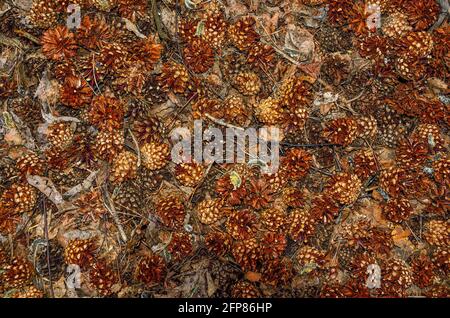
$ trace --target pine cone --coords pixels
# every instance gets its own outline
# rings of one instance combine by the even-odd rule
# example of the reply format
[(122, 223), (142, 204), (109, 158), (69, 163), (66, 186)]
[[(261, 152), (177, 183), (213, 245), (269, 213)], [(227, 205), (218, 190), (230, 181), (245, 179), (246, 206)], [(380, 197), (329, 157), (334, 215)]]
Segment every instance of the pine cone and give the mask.
[(164, 198), (161, 198), (156, 204), (155, 210), (162, 223), (166, 226), (172, 228), (176, 229), (180, 229), (183, 227), (185, 218), (186, 211), (181, 198), (177, 196), (172, 194)]
[(437, 182), (442, 185), (446, 186), (447, 188), (450, 187), (450, 158), (445, 158), (445, 157), (440, 159), (433, 162), (433, 167), (434, 177)]
[(245, 281), (240, 281), (233, 286), (231, 294), (232, 298), (259, 298), (261, 297), (261, 293), (259, 291), (256, 286), (249, 282)]
[(285, 117), (284, 112), (280, 105), (279, 100), (269, 97), (258, 104), (256, 109), (256, 113), (258, 120), (267, 125), (278, 125), (282, 124)]
[(72, 141), (74, 136), (75, 130), (71, 124), (67, 122), (57, 122), (49, 125), (47, 132), (47, 139), (53, 146), (57, 147), (64, 148), (69, 145)]
[(412, 138), (415, 141), (426, 144), (435, 151), (445, 151), (445, 142), (441, 134), (439, 126), (432, 124), (419, 124), (413, 133)]
[(383, 281), (381, 293), (390, 296), (404, 297), (407, 289), (412, 285), (413, 281), (412, 273), (411, 269), (405, 261), (398, 259), (392, 258), (384, 263), (382, 267)]
[(162, 72), (159, 79), (162, 89), (167, 92), (173, 90), (174, 93), (184, 93), (187, 89), (189, 78), (189, 74), (184, 65), (173, 62), (168, 62), (163, 65)]
[(44, 297), (44, 293), (40, 290), (34, 286), (30, 286), (25, 288), (24, 289), (14, 293), (10, 296), (13, 298), (25, 298), (29, 299), (34, 298), (42, 298)]
[(336, 28), (325, 25), (320, 28), (317, 34), (317, 40), (321, 43), (321, 47), (326, 51), (331, 52), (346, 51), (352, 47), (351, 34), (342, 30), (341, 28)]
[(303, 193), (300, 188), (292, 187), (288, 187), (283, 189), (282, 193), (282, 197), (283, 201), (288, 207), (293, 208), (300, 208), (304, 206), (304, 203), (305, 199)]
[(372, 150), (368, 149), (364, 149), (359, 151), (355, 154), (353, 158), (354, 170), (355, 174), (361, 179), (359, 180), (365, 180), (369, 177), (377, 173), (378, 169), (376, 159)]
[(44, 277), (49, 278), (49, 268), (50, 266), (50, 270), (52, 281), (57, 281), (63, 275), (64, 271), (64, 251), (61, 245), (54, 239), (49, 240), (49, 255), (50, 253), (49, 261), (49, 267), (47, 261), (47, 246), (43, 246), (39, 251), (37, 260), (36, 265), (36, 270), (38, 274)]
[(425, 224), (425, 231), (423, 235), (426, 241), (431, 245), (442, 247), (448, 246), (450, 242), (450, 227), (448, 221), (438, 220), (432, 220)]
[(111, 182), (116, 184), (121, 183), (126, 180), (134, 179), (137, 174), (137, 158), (134, 154), (129, 151), (123, 151), (117, 155), (114, 159), (112, 165), (110, 179)]
[(376, 119), (372, 116), (368, 116), (366, 117), (361, 117), (357, 119), (358, 133), (357, 133), (359, 138), (367, 138), (369, 139), (374, 137), (377, 133), (377, 123)]
[(435, 268), (437, 268), (441, 269), (447, 277), (450, 272), (450, 252), (448, 247), (439, 247), (431, 254), (431, 259)]
[(409, 23), (406, 15), (400, 12), (395, 12), (388, 16), (383, 23), (382, 28), (383, 34), (390, 38), (399, 38), (412, 31), (412, 27)]
[(143, 205), (143, 201), (142, 194), (139, 188), (135, 184), (130, 182), (126, 182), (121, 185), (117, 193), (113, 196), (113, 200), (114, 204), (116, 210), (123, 213), (119, 213), (119, 218), (123, 220), (129, 219), (129, 215), (135, 215), (139, 216), (142, 210)]
[(373, 229), (371, 225), (370, 221), (367, 216), (361, 215), (357, 215), (354, 219), (347, 223), (343, 225), (340, 231), (340, 235), (343, 240), (350, 246), (354, 247), (360, 244), (364, 246), (369, 245), (370, 241), (373, 237)]
[(32, 264), (28, 260), (23, 258), (16, 257), (12, 259), (11, 263), (3, 268), (3, 271), (0, 275), (2, 285), (5, 290), (14, 289), (23, 287), (31, 283), (31, 281), (34, 271)]
[(32, 6), (28, 16), (31, 23), (36, 26), (43, 29), (47, 29), (57, 24), (57, 19), (58, 15), (54, 4), (44, 0), (36, 0), (32, 2)]
[(90, 282), (101, 296), (109, 296), (113, 293), (112, 286), (118, 282), (118, 278), (115, 272), (103, 261), (96, 261), (92, 266), (89, 273), (89, 278)]
[(243, 72), (238, 74), (238, 75), (233, 78), (233, 86), (242, 94), (246, 96), (252, 96), (256, 95), (260, 92), (262, 85), (261, 81), (259, 77), (256, 73), (249, 71), (245, 72)]
[(65, 26), (59, 26), (55, 28), (45, 31), (41, 39), (42, 49), (42, 53), (48, 58), (54, 60), (59, 61), (73, 57), (76, 53), (77, 46), (74, 38), (74, 34), (69, 31)]
[(212, 224), (218, 221), (222, 218), (224, 214), (223, 207), (223, 201), (220, 199), (206, 199), (198, 204), (197, 209), (197, 215), (201, 223), (206, 224)]
[(111, 163), (117, 155), (121, 152), (124, 146), (124, 138), (122, 130), (116, 130), (112, 132), (105, 130), (99, 132), (95, 139), (93, 147), (93, 151), (95, 156), (100, 159), (105, 160)]
[(433, 24), (436, 20), (439, 14), (440, 8), (439, 4), (435, 1), (423, 0), (418, 0), (410, 3), (406, 2), (402, 3), (402, 8), (407, 16), (410, 23), (416, 31), (421, 31), (428, 30)]
[(206, 247), (210, 253), (211, 253), (218, 256), (223, 256), (227, 254), (231, 249), (232, 240), (230, 236), (228, 234), (221, 232), (214, 231), (209, 233), (205, 236), (205, 243)]
[(297, 241), (302, 241), (306, 243), (311, 237), (315, 234), (317, 221), (311, 217), (307, 211), (303, 210), (295, 209), (297, 210), (292, 211), (290, 215), (290, 219), (288, 223), (290, 224), (289, 233), (292, 240)]
[(0, 201), (1, 205), (9, 210), (8, 212), (15, 213), (23, 213), (31, 211), (35, 207), (37, 200), (37, 194), (35, 188), (31, 186), (27, 183), (13, 183), (11, 187), (5, 190), (2, 195)]
[(199, 98), (192, 106), (192, 114), (194, 119), (199, 119), (204, 120), (204, 119), (207, 115), (207, 114), (212, 116), (216, 118), (223, 118), (223, 110), (219, 101), (215, 99), (203, 98)]
[(203, 166), (194, 162), (189, 163), (182, 163), (176, 166), (175, 171), (175, 176), (178, 181), (183, 185), (189, 187), (194, 187), (198, 185), (203, 179), (204, 174), (205, 170)]
[(181, 232), (173, 232), (171, 240), (166, 250), (170, 253), (172, 262), (176, 263), (180, 261), (188, 256), (193, 253), (193, 248), (190, 236), (189, 234)]
[(273, 260), (277, 259), (281, 257), (285, 250), (287, 245), (287, 241), (285, 235), (281, 233), (279, 233), (268, 231), (264, 235), (261, 239), (260, 243), (261, 249), (261, 257), (265, 260)]
[(146, 168), (150, 170), (158, 170), (163, 168), (168, 163), (168, 159), (170, 152), (169, 147), (167, 144), (152, 142), (143, 145), (141, 149), (141, 154), (143, 162)]
[(148, 114), (146, 115), (140, 115), (136, 116), (137, 118), (133, 121), (132, 130), (134, 135), (137, 139), (140, 145), (141, 144), (152, 142), (160, 142), (161, 136), (163, 129), (163, 125), (161, 121), (155, 116)]
[(287, 225), (287, 213), (283, 210), (280, 208), (271, 208), (266, 210), (265, 210), (261, 213), (260, 218), (262, 225), (269, 231), (278, 232), (282, 233), (285, 229)]
[(100, 217), (108, 212), (104, 206), (102, 197), (100, 191), (95, 190), (88, 192), (84, 193), (74, 201), (74, 205), (78, 208), (78, 212), (81, 214), (86, 214), (91, 213), (95, 216)]
[(322, 221), (325, 224), (332, 222), (338, 215), (340, 210), (339, 209), (339, 205), (331, 196), (324, 194), (313, 198), (311, 204), (312, 206), (309, 213), (313, 219)]
[(79, 28), (77, 28), (76, 37), (78, 43), (87, 48), (92, 49), (99, 49), (103, 47), (106, 43), (113, 41), (114, 36), (114, 32), (109, 26), (103, 16), (95, 16), (92, 18), (89, 16), (85, 16), (82, 20)]
[(319, 269), (323, 268), (323, 267), (325, 263), (325, 252), (319, 250), (311, 246), (305, 245), (298, 250), (296, 257), (296, 259), (301, 268), (310, 267), (316, 268)]
[(233, 206), (240, 205), (246, 196), (247, 194), (247, 189), (245, 188), (245, 184), (240, 177), (235, 184), (234, 180), (236, 179), (229, 174), (225, 174), (225, 175), (218, 179), (216, 185), (215, 189), (218, 195), (220, 195), (225, 199), (227, 203)]
[(256, 22), (254, 18), (250, 17), (246, 17), (239, 20), (228, 28), (228, 37), (234, 46), (236, 46), (239, 50), (244, 51), (248, 50), (252, 46), (259, 40), (259, 36), (254, 27)]
[(228, 122), (236, 124), (242, 126), (247, 126), (248, 122), (251, 117), (251, 112), (246, 106), (243, 100), (240, 96), (236, 95), (230, 95), (224, 102), (222, 107), (224, 108), (224, 119)]
[(136, 267), (136, 278), (140, 281), (147, 285), (152, 285), (152, 284), (161, 282), (166, 274), (166, 265), (163, 258), (157, 255), (153, 255), (147, 256), (141, 258)]
[(421, 168), (428, 158), (428, 148), (426, 144), (419, 142), (415, 141), (411, 142), (407, 139), (403, 139), (399, 144), (397, 148), (396, 153), (397, 164), (403, 168), (408, 169)]
[(238, 240), (242, 240), (249, 239), (254, 237), (258, 227), (257, 217), (252, 211), (248, 210), (243, 210), (239, 211), (234, 211), (228, 218), (226, 223), (226, 227), (228, 232), (234, 239)]
[(282, 106), (292, 111), (299, 108), (304, 108), (309, 106), (312, 100), (312, 96), (311, 85), (308, 80), (302, 77), (290, 77), (284, 81), (279, 88), (276, 95), (280, 101)]
[(259, 42), (249, 48), (247, 56), (247, 62), (255, 66), (272, 67), (274, 63), (275, 55), (275, 51), (273, 47)]
[(298, 181), (307, 175), (310, 169), (312, 162), (312, 156), (306, 151), (302, 149), (298, 148), (292, 148), (287, 150), (285, 156), (281, 159), (282, 169), (287, 175), (291, 181)]
[(421, 254), (411, 260), (411, 267), (413, 276), (413, 280), (414, 284), (421, 288), (425, 288), (431, 285), (433, 281), (434, 277), (434, 264), (430, 261), (429, 257), (423, 254)]
[(411, 32), (407, 33), (404, 37), (400, 38), (396, 44), (398, 46), (398, 50), (407, 55), (411, 57), (418, 58), (425, 57), (431, 53), (433, 46), (433, 40), (431, 34), (422, 30), (421, 32)]
[(138, 171), (137, 182), (140, 187), (141, 191), (143, 192), (144, 196), (148, 196), (151, 192), (155, 191), (160, 185), (162, 181), (162, 176), (156, 172), (150, 170), (143, 166), (141, 166)]
[(288, 259), (284, 259), (280, 260), (276, 259), (274, 260), (265, 262), (262, 269), (261, 276), (261, 281), (265, 284), (271, 285), (274, 287), (285, 286), (289, 284), (292, 280), (293, 276), (293, 269), (292, 262)]
[(106, 97), (102, 95), (98, 95), (92, 99), (91, 107), (89, 111), (88, 116), (89, 122), (101, 130), (107, 130), (111, 132), (122, 128), (123, 124), (124, 114), (124, 108), (123, 103), (119, 100), (112, 97)]
[(259, 263), (260, 259), (261, 259), (260, 246), (258, 242), (254, 237), (249, 239), (236, 241), (233, 246), (232, 251), (233, 256), (236, 262), (241, 266), (244, 271), (254, 271)]
[(94, 258), (94, 251), (96, 247), (93, 239), (74, 239), (69, 242), (65, 249), (64, 254), (65, 261), (67, 265), (73, 264), (77, 265), (83, 268), (90, 266)]
[(274, 192), (273, 185), (269, 183), (269, 180), (261, 179), (257, 179), (259, 180), (253, 179), (255, 180), (251, 180), (248, 186), (247, 195), (245, 198), (245, 203), (253, 208), (257, 210), (267, 207), (273, 200), (273, 196)]
[(324, 61), (321, 67), (321, 72), (325, 80), (329, 83), (335, 86), (339, 86), (343, 82), (347, 80), (350, 74), (351, 70), (351, 60), (348, 55), (343, 55), (339, 53), (333, 54), (328, 56)]
[(212, 49), (208, 43), (203, 40), (199, 38), (196, 38), (191, 41), (187, 43), (189, 44), (183, 49), (184, 59), (189, 68), (195, 73), (199, 74), (207, 72), (214, 64), (214, 53)]
[(17, 169), (19, 170), (23, 177), (25, 177), (28, 175), (43, 175), (44, 171), (44, 169), (45, 161), (37, 156), (36, 154), (29, 152), (31, 153), (26, 153), (17, 159)]
[(358, 199), (361, 189), (362, 185), (357, 175), (348, 173), (341, 172), (343, 173), (338, 173), (332, 176), (328, 183), (328, 194), (339, 203), (344, 205), (348, 205), (354, 203)]
[(413, 209), (410, 204), (409, 200), (401, 197), (397, 197), (392, 199), (384, 206), (383, 211), (384, 216), (389, 220), (393, 222), (399, 223), (409, 218), (413, 212)]
[(351, 118), (341, 118), (328, 121), (323, 131), (323, 137), (327, 139), (329, 142), (343, 146), (347, 146), (351, 144), (356, 138), (358, 134), (358, 126), (357, 121)]

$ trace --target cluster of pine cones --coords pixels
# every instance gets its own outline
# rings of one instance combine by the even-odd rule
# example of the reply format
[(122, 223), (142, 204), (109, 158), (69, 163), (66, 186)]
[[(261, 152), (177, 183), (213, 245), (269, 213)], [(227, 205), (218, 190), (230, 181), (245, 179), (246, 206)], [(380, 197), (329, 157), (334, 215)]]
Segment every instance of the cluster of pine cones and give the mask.
[[(254, 14), (234, 17), (221, 1), (194, 2), (172, 1), (157, 2), (157, 12), (173, 12), (173, 22), (163, 14), (153, 14), (147, 0), (35, 0), (25, 18), (22, 11), (11, 8), (11, 14), (0, 16), (0, 32), (7, 38), (21, 40), (1, 43), (0, 101), (3, 105), (0, 136), (0, 293), (5, 297), (67, 297), (69, 292), (58, 294), (49, 287), (65, 280), (67, 266), (81, 271), (82, 287), (74, 290), (85, 296), (114, 297), (134, 297), (149, 293), (174, 296), (165, 288), (177, 290), (175, 275), (190, 263), (203, 258), (216, 269), (211, 273), (218, 287), (211, 297), (448, 297), (450, 224), (448, 220), (450, 181), (448, 80), (450, 29), (440, 18), (441, 8), (436, 0), (306, 0), (292, 1), (312, 12), (326, 12), (318, 26), (303, 27), (314, 38), (314, 53), (309, 63), (300, 63), (282, 49), (279, 38), (290, 36), (286, 27), (270, 34), (265, 20)], [(280, 167), (276, 173), (267, 174), (258, 160), (235, 164), (202, 163), (191, 160), (177, 164), (170, 160), (173, 143), (169, 133), (180, 125), (193, 132), (195, 119), (204, 120), (204, 128), (276, 126), (281, 130)], [(78, 28), (69, 29), (65, 22), (68, 3), (81, 6), (81, 20)], [(368, 267), (380, 268), (380, 286), (368, 288)], [(266, 1), (260, 10), (281, 5), (282, 1)], [(253, 6), (244, 0), (243, 8)]]

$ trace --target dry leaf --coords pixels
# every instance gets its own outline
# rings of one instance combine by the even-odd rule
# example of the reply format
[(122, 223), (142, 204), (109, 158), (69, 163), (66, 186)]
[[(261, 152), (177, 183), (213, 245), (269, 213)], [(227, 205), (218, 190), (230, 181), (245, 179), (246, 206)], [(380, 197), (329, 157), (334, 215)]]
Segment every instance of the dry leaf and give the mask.
[(246, 279), (252, 282), (256, 282), (260, 281), (261, 277), (261, 274), (256, 272), (254, 272), (250, 271), (246, 273), (245, 276)]

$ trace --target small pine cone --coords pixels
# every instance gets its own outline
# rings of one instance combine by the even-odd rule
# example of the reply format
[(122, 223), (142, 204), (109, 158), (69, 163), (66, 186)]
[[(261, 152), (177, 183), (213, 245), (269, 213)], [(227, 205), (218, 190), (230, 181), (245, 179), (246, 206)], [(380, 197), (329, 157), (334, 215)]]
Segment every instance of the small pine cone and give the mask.
[(122, 212), (118, 215), (120, 219), (126, 219), (130, 213), (131, 214), (138, 215), (142, 208), (143, 200), (141, 192), (139, 188), (133, 183), (128, 182), (121, 185), (117, 193), (113, 196), (113, 200), (114, 204), (116, 210)]
[(252, 17), (247, 17), (239, 20), (228, 28), (228, 37), (233, 45), (239, 49), (239, 50), (244, 51), (248, 50), (252, 46), (256, 44), (259, 39), (259, 36), (255, 29), (256, 20)]
[(199, 98), (197, 102), (195, 102), (192, 106), (192, 114), (194, 119), (202, 119), (202, 120), (207, 116), (206, 114), (210, 115), (216, 118), (222, 118), (223, 116), (223, 110), (221, 105), (219, 101), (215, 99), (203, 98)]
[(358, 126), (357, 121), (351, 118), (339, 118), (327, 122), (323, 131), (323, 137), (327, 139), (329, 142), (343, 146), (347, 146), (351, 144), (356, 138), (358, 134)]
[(199, 74), (207, 72), (214, 64), (214, 53), (212, 49), (208, 43), (203, 40), (199, 38), (195, 38), (190, 42), (188, 44), (183, 50), (184, 55), (184, 59), (189, 68), (195, 73)]
[(132, 152), (128, 151), (123, 151), (115, 157), (113, 161), (111, 170), (110, 181), (115, 184), (121, 183), (126, 180), (130, 180), (135, 178), (137, 174), (137, 157)]
[(262, 85), (261, 81), (259, 77), (256, 73), (249, 71), (245, 72), (243, 72), (239, 74), (235, 77), (233, 79), (233, 84), (240, 93), (246, 96), (252, 96), (256, 95), (260, 92)]
[(31, 153), (26, 153), (17, 159), (17, 168), (24, 177), (27, 175), (42, 175), (44, 172), (44, 168), (45, 164), (44, 160), (40, 158), (35, 154), (30, 152)]
[(427, 70), (425, 66), (420, 59), (414, 56), (408, 55), (403, 56), (398, 56), (395, 61), (395, 69), (397, 74), (404, 79), (409, 80), (415, 81), (419, 80), (423, 78), (427, 75)]
[(275, 57), (275, 51), (273, 47), (269, 45), (258, 42), (254, 45), (250, 47), (247, 56), (247, 61), (251, 64), (257, 66), (261, 65), (265, 67), (269, 67), (273, 65), (273, 61)]
[(274, 287), (285, 286), (289, 284), (292, 280), (293, 276), (293, 269), (292, 262), (288, 259), (275, 259), (270, 261), (266, 261), (263, 265), (261, 273), (261, 281), (265, 284), (270, 285)]
[(370, 221), (367, 216), (361, 215), (357, 215), (355, 219), (351, 220), (350, 222), (343, 225), (340, 231), (340, 235), (343, 240), (345, 240), (348, 245), (353, 247), (363, 243), (364, 247), (373, 237), (373, 229), (371, 225)]
[(249, 239), (236, 241), (233, 246), (232, 251), (233, 256), (236, 262), (241, 266), (244, 271), (255, 271), (261, 259), (261, 255), (260, 246), (258, 242), (254, 237)]
[(388, 168), (381, 171), (379, 180), (379, 184), (380, 188), (388, 194), (395, 197), (401, 190), (401, 186), (399, 181), (399, 177), (402, 171), (400, 168), (393, 166)]
[(413, 209), (408, 199), (400, 197), (391, 199), (384, 207), (383, 212), (384, 216), (389, 220), (396, 223), (399, 223), (409, 218), (413, 212)]
[(384, 263), (381, 267), (383, 281), (381, 293), (385, 295), (390, 296), (404, 297), (407, 289), (412, 285), (413, 281), (412, 271), (409, 265), (405, 261), (398, 259), (392, 258)]
[(337, 53), (328, 56), (324, 61), (321, 67), (321, 72), (324, 78), (327, 82), (336, 86), (340, 85), (343, 82), (347, 80), (350, 74), (351, 70), (351, 60), (348, 55), (344, 55), (339, 53)]
[(132, 126), (132, 130), (134, 135), (137, 139), (140, 145), (141, 144), (152, 142), (156, 142), (160, 141), (161, 135), (163, 128), (162, 122), (155, 116), (149, 115), (138, 115), (134, 121)]
[(32, 6), (28, 18), (31, 23), (36, 26), (43, 29), (47, 29), (57, 24), (57, 20), (58, 14), (55, 7), (52, 2), (49, 6), (48, 1), (42, 0), (36, 0), (32, 2)]
[(277, 92), (277, 96), (280, 101), (282, 106), (286, 107), (291, 110), (299, 108), (303, 109), (309, 106), (311, 102), (312, 94), (311, 89), (311, 85), (308, 81), (301, 77), (290, 77), (282, 83)]
[[(372, 255), (370, 253), (363, 251), (365, 252), (358, 252), (352, 256), (348, 269), (354, 279), (366, 279), (367, 277), (367, 270), (369, 266), (373, 264), (377, 264), (376, 258)], [(351, 250), (355, 251), (355, 247), (351, 247)], [(383, 269), (380, 270), (383, 272)]]
[(58, 26), (53, 29), (49, 29), (43, 33), (41, 40), (42, 48), (42, 52), (48, 59), (59, 61), (71, 58), (76, 54), (77, 45), (74, 38), (74, 34), (68, 30), (66, 26)]
[(291, 131), (293, 130), (294, 132), (304, 128), (306, 124), (306, 122), (309, 117), (309, 111), (306, 107), (300, 106), (298, 107), (297, 107), (293, 110), (287, 113), (288, 119), (287, 118), (288, 124), (288, 130)]
[(141, 149), (140, 148), (143, 163), (147, 169), (152, 170), (152, 171), (162, 169), (168, 162), (170, 152), (169, 145), (162, 143), (151, 142), (143, 145)]
[(86, 267), (90, 265), (94, 259), (94, 254), (95, 244), (93, 239), (74, 239), (69, 242), (64, 251), (64, 255), (65, 261), (67, 265), (73, 264), (77, 265), (81, 267)]
[(62, 246), (58, 242), (56, 239), (49, 240), (49, 247), (50, 261), (48, 265), (47, 259), (47, 246), (42, 246), (38, 251), (38, 257), (35, 266), (38, 274), (44, 277), (49, 278), (49, 264), (50, 266), (50, 271), (52, 280), (56, 281), (60, 279), (64, 272), (64, 250)]
[(141, 166), (138, 171), (137, 182), (143, 192), (144, 196), (146, 196), (152, 192), (158, 189), (162, 181), (162, 176), (156, 172), (150, 170), (143, 166)]
[(450, 296), (450, 288), (444, 285), (435, 285), (426, 291), (425, 296), (431, 298), (449, 298)]
[(121, 152), (124, 146), (124, 138), (122, 130), (118, 130), (111, 132), (105, 130), (99, 132), (95, 139), (93, 147), (93, 151), (95, 156), (100, 159), (105, 160), (111, 163), (115, 157)]
[(425, 226), (425, 231), (423, 235), (425, 239), (429, 244), (434, 246), (441, 247), (449, 246), (450, 242), (450, 225), (448, 221), (438, 220), (430, 220)]
[(246, 106), (243, 100), (240, 96), (235, 95), (231, 95), (225, 100), (223, 104), (224, 112), (224, 118), (227, 122), (234, 123), (241, 126), (247, 126), (249, 121), (251, 117), (251, 112)]
[(256, 214), (249, 210), (242, 210), (240, 211), (236, 211), (231, 214), (228, 218), (226, 225), (227, 232), (236, 240), (242, 240), (249, 239), (254, 237), (257, 231), (258, 227), (258, 222)]
[(113, 0), (91, 0), (93, 6), (97, 9), (101, 11), (109, 12), (114, 6), (116, 2)]
[(433, 170), (434, 178), (438, 183), (447, 187), (447, 188), (450, 187), (450, 157), (445, 159), (445, 157), (440, 159), (433, 162)]
[(404, 116), (401, 116), (394, 111), (391, 107), (386, 106), (380, 107), (375, 116), (377, 120), (379, 133), (381, 141), (389, 147), (395, 148), (397, 144), (401, 137), (406, 135), (407, 128), (408, 124), (405, 121)]
[(444, 273), (444, 274), (448, 276), (450, 272), (450, 252), (449, 247), (439, 247), (431, 254), (431, 259), (435, 268), (437, 268), (441, 269)]
[(91, 107), (88, 114), (88, 119), (90, 123), (98, 128), (98, 129), (103, 130), (113, 131), (121, 129), (123, 125), (124, 113), (125, 115), (123, 102), (115, 98), (101, 95), (93, 98), (91, 103)]
[(340, 246), (337, 253), (338, 260), (340, 267), (344, 270), (348, 270), (356, 254), (356, 250), (354, 247), (346, 246)]
[(226, 35), (227, 25), (224, 14), (220, 7), (214, 2), (210, 2), (205, 9), (205, 12), (202, 16), (202, 20), (204, 24), (203, 32), (201, 36), (203, 40), (211, 45), (214, 49), (219, 50), (223, 45), (224, 40)]
[(240, 281), (234, 285), (231, 292), (231, 297), (234, 298), (260, 298), (261, 294), (257, 287), (251, 283), (246, 281)]
[(198, 185), (202, 181), (205, 171), (204, 167), (200, 164), (194, 162), (189, 163), (182, 163), (176, 166), (175, 171), (175, 176), (178, 181), (184, 186), (189, 187), (194, 187)]
[(84, 193), (74, 201), (74, 205), (78, 208), (78, 212), (81, 214), (86, 214), (91, 213), (94, 215), (99, 217), (103, 215), (107, 212), (106, 208), (104, 206), (102, 196), (100, 191), (95, 190), (88, 192)]
[(425, 31), (419, 32), (411, 32), (407, 33), (404, 37), (398, 39), (397, 44), (401, 51), (412, 57), (417, 58), (425, 57), (431, 53), (433, 46), (433, 39), (431, 34)]
[(193, 253), (193, 248), (190, 236), (189, 234), (181, 232), (172, 233), (172, 237), (170, 242), (167, 247), (167, 251), (170, 253), (172, 262), (176, 263), (180, 261), (188, 256)]
[(186, 213), (185, 208), (182, 201), (180, 197), (175, 195), (170, 195), (160, 199), (156, 204), (155, 210), (162, 223), (166, 226), (175, 229), (180, 229), (183, 227)]
[(113, 293), (112, 286), (118, 282), (118, 278), (115, 272), (103, 261), (96, 261), (92, 266), (89, 273), (89, 278), (90, 282), (101, 296), (109, 296)]
[(34, 272), (33, 266), (28, 260), (23, 258), (15, 257), (9, 265), (5, 266), (0, 274), (1, 281), (4, 289), (6, 290), (24, 287), (30, 283)]
[(345, 51), (352, 47), (352, 37), (350, 33), (345, 31), (341, 28), (337, 28), (331, 27), (327, 25), (323, 25), (319, 30), (317, 34), (317, 39), (320, 44), (322, 48), (328, 52), (332, 52)]
[(185, 66), (181, 64), (173, 62), (168, 62), (163, 65), (162, 72), (159, 79), (162, 85), (161, 86), (163, 90), (167, 92), (172, 91), (175, 93), (184, 93), (187, 88), (189, 79), (189, 75), (187, 70)]
[(311, 246), (309, 246), (305, 245), (298, 250), (296, 257), (296, 259), (301, 268), (309, 267), (314, 266), (314, 268), (320, 269), (324, 267), (325, 261), (325, 252), (319, 250)]
[(339, 212), (339, 205), (331, 196), (324, 194), (321, 195), (316, 197), (312, 199), (311, 205), (310, 214), (315, 220), (319, 220), (326, 224), (331, 222), (338, 216)]
[(206, 235), (205, 238), (205, 243), (206, 247), (210, 253), (211, 253), (218, 256), (223, 256), (228, 253), (231, 249), (232, 241), (231, 237), (228, 234), (221, 232), (214, 231), (216, 232), (211, 232)]
[(310, 169), (312, 162), (312, 155), (305, 150), (298, 148), (291, 148), (286, 152), (285, 156), (281, 159), (282, 169), (284, 169), (287, 175), (291, 181), (298, 181), (307, 175)]
[(7, 253), (4, 247), (0, 245), (0, 269), (1, 271), (8, 262), (8, 258)]
[(83, 46), (90, 49), (99, 49), (109, 42), (113, 40), (114, 34), (113, 30), (109, 26), (106, 20), (103, 16), (94, 16), (92, 19), (89, 15), (84, 16), (78, 29), (76, 34), (77, 42)]
[(283, 190), (282, 195), (283, 203), (285, 203), (288, 207), (293, 208), (300, 208), (304, 206), (304, 203), (305, 199), (303, 193), (299, 188), (293, 187), (288, 187), (284, 189)]
[(279, 208), (271, 208), (266, 210), (265, 210), (261, 213), (260, 217), (261, 223), (268, 231), (279, 232), (281, 233), (286, 228), (287, 224), (287, 213), (283, 210)]
[(361, 190), (362, 184), (360, 180), (356, 174), (341, 172), (333, 175), (329, 181), (328, 186), (328, 194), (339, 203), (345, 205), (349, 205), (355, 202), (358, 198)]
[(382, 27), (382, 31), (384, 35), (390, 38), (399, 38), (403, 36), (412, 31), (412, 27), (409, 23), (406, 15), (400, 12), (395, 12), (388, 16), (383, 23)]
[(12, 298), (18, 298), (35, 299), (42, 298), (44, 297), (44, 293), (40, 290), (34, 286), (29, 286), (31, 287), (27, 287), (20, 291), (16, 292), (11, 295)]
[(1, 202), (7, 206), (15, 213), (24, 213), (33, 210), (36, 204), (37, 200), (37, 194), (35, 188), (27, 183), (15, 183), (8, 189), (3, 192), (0, 202)]
[(428, 158), (428, 154), (429, 154), (427, 145), (421, 142), (411, 141), (407, 139), (403, 139), (399, 144), (396, 150), (396, 154), (397, 164), (405, 169), (421, 168)]
[(431, 285), (433, 281), (434, 277), (434, 264), (430, 261), (429, 257), (424, 254), (420, 254), (411, 261), (411, 265), (413, 276), (413, 280), (414, 284), (421, 288), (425, 288)]
[(281, 257), (285, 250), (287, 245), (287, 241), (285, 235), (281, 233), (277, 233), (269, 231), (265, 233), (260, 242), (262, 259), (267, 260), (272, 260), (277, 259)]
[(162, 281), (166, 273), (166, 265), (164, 260), (161, 256), (157, 255), (153, 255), (151, 256), (146, 256), (141, 259), (138, 263), (136, 267), (136, 278), (140, 281), (147, 285), (151, 285)]
[(279, 102), (279, 100), (270, 97), (264, 100), (263, 100), (257, 105), (256, 110), (256, 115), (259, 121), (267, 125), (278, 125), (282, 124), (285, 117), (284, 111)]
[(358, 130), (357, 134), (359, 138), (368, 138), (368, 139), (372, 138), (376, 135), (378, 130), (377, 127), (377, 123), (376, 119), (372, 116), (367, 116), (369, 117), (362, 117), (357, 119), (357, 126), (358, 126), (357, 130)]
[(220, 199), (206, 199), (198, 204), (197, 209), (197, 215), (201, 223), (206, 224), (212, 224), (216, 222), (221, 219), (224, 214), (223, 209), (223, 201)]
[(369, 149), (364, 149), (359, 151), (354, 155), (353, 160), (354, 168), (354, 172), (361, 180), (365, 180), (369, 177), (375, 174), (378, 170), (377, 162), (373, 151)]
[(427, 144), (431, 148), (436, 151), (445, 151), (446, 147), (445, 146), (445, 141), (441, 134), (439, 126), (432, 124), (419, 124), (413, 133), (412, 138), (415, 142), (416, 141)]
[(277, 181), (273, 179), (271, 180), (262, 178), (257, 180), (253, 179), (248, 185), (247, 193), (248, 193), (244, 200), (246, 204), (257, 210), (267, 207), (273, 200), (274, 188), (274, 184), (271, 184), (271, 181)]
[(72, 141), (74, 136), (75, 130), (71, 124), (67, 122), (57, 122), (49, 125), (47, 132), (47, 139), (52, 145), (57, 147), (64, 148), (69, 145)]
[(311, 237), (315, 234), (317, 221), (312, 218), (307, 211), (303, 210), (293, 210), (290, 215), (290, 219), (287, 223), (290, 225), (289, 230), (289, 234), (292, 240), (297, 241), (302, 241), (306, 243)]

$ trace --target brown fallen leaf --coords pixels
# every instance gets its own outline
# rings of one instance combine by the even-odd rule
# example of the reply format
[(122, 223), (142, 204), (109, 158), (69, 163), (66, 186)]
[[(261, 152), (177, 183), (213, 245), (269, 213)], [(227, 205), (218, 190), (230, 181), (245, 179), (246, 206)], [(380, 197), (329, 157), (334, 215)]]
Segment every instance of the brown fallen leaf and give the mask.
[(260, 281), (261, 277), (261, 274), (256, 272), (254, 272), (250, 271), (246, 273), (245, 276), (246, 279), (252, 282), (256, 282)]

